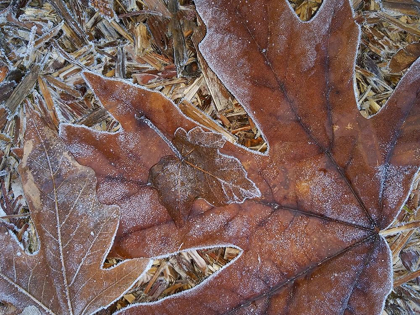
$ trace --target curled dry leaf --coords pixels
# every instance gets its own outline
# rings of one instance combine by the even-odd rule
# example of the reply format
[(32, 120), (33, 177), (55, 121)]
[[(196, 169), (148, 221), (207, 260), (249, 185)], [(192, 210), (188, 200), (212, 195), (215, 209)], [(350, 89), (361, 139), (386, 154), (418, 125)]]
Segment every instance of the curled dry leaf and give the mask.
[[(175, 106), (160, 95), (120, 82), (89, 74), (85, 77), (102, 103), (121, 123), (125, 132), (113, 135), (94, 132), (68, 125), (61, 130), (63, 137), (80, 162), (93, 167), (98, 178), (98, 194), (102, 200), (115, 201), (122, 207), (123, 223), (111, 253), (124, 257), (153, 257), (186, 248), (232, 244), (242, 249), (243, 253), (235, 262), (197, 289), (153, 304), (145, 304), (125, 310), (125, 314), (227, 314), (307, 314), (309, 309), (312, 314), (380, 314), (384, 300), (392, 287), (390, 250), (379, 232), (392, 222), (404, 203), (420, 163), (419, 145), (420, 141), (420, 61), (415, 61), (385, 108), (370, 119), (363, 118), (357, 109), (353, 84), (354, 65), (359, 33), (348, 0), (326, 0), (310, 23), (301, 22), (285, 1), (196, 0), (197, 9), (209, 29), (200, 47), (210, 66), (258, 125), (269, 145), (267, 154), (257, 154), (229, 143), (219, 150), (222, 154), (238, 157), (249, 176), (261, 192), (261, 197), (238, 204), (215, 207), (199, 199), (194, 202), (189, 218), (182, 227), (175, 226), (164, 208), (158, 202), (158, 193), (149, 186), (137, 186), (146, 183), (149, 169), (164, 156), (172, 154), (166, 143), (135, 117), (140, 114), (146, 116), (160, 133), (172, 141), (178, 126), (189, 132), (196, 125), (183, 116)], [(110, 151), (103, 149), (105, 142)]]
[(32, 219), (36, 228), (40, 243), (40, 249), (33, 255), (27, 254), (5, 228), (1, 228), (0, 241), (0, 301), (14, 306), (19, 314), (24, 310), (28, 314), (91, 314), (108, 305), (121, 296), (148, 267), (149, 259), (137, 259), (124, 262), (112, 269), (103, 269), (102, 266), (118, 225), (119, 208), (115, 206), (104, 206), (97, 201), (95, 191), (96, 181), (93, 171), (86, 167), (80, 166), (68, 152), (56, 133), (47, 127), (37, 114), (31, 113), (28, 117), (23, 160), (19, 168), (23, 183), (24, 192), (28, 202)]

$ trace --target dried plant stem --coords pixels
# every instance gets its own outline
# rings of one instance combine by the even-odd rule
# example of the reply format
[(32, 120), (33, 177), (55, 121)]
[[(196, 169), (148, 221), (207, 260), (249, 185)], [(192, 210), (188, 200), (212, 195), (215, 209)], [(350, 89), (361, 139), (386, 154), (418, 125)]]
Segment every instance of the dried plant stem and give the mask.
[(418, 270), (403, 276), (400, 278), (395, 280), (394, 283), (394, 288), (398, 287), (403, 284), (414, 279), (418, 277), (420, 277), (420, 270)]
[[(412, 229), (410, 230), (404, 231), (404, 232), (397, 237), (397, 238), (390, 246), (391, 251), (393, 255), (392, 259), (395, 261), (399, 255), (399, 254), (404, 247), (407, 242), (411, 238), (415, 231), (416, 230)], [(416, 220), (420, 220), (420, 211), (418, 211), (415, 215), (413, 219)], [(416, 193), (413, 201), (415, 205), (418, 205), (418, 196)], [(417, 221), (412, 221), (415, 222)]]
[(420, 227), (420, 221), (416, 221), (406, 224), (396, 227), (381, 231), (380, 234), (383, 236), (391, 235), (414, 229)]
[(402, 22), (399, 20), (381, 12), (378, 12), (377, 15), (389, 22), (397, 26), (405, 31), (410, 33), (414, 35), (420, 36), (420, 30), (415, 27), (408, 25), (407, 24)]
[(167, 265), (166, 262), (163, 261), (161, 265), (155, 273), (144, 290), (144, 293), (147, 294), (150, 290), (151, 289), (153, 284), (154, 284), (158, 277)]
[(390, 247), (392, 254), (393, 255), (392, 260), (395, 261), (399, 255), (401, 251), (405, 246), (408, 241), (414, 233), (414, 230), (411, 230), (407, 232), (400, 235), (399, 236), (398, 238)]

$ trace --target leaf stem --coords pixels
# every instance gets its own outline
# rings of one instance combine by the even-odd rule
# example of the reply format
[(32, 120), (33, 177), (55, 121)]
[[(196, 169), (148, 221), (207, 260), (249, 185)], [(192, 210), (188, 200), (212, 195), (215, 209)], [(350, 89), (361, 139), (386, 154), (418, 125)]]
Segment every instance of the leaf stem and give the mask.
[(181, 154), (171, 141), (150, 121), (152, 120), (150, 120), (143, 115), (139, 117), (140, 116), (135, 115), (135, 118), (143, 122), (159, 135), (159, 136), (169, 147), (174, 153), (179, 160), (183, 161), (183, 158)]

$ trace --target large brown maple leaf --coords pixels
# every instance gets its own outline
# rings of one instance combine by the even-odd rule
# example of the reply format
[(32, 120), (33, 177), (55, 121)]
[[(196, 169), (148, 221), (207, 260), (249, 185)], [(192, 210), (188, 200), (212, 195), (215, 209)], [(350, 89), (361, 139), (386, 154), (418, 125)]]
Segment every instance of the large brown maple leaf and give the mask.
[(23, 183), (23, 187), (29, 206), (31, 216), (39, 238), (40, 248), (35, 254), (28, 254), (19, 245), (14, 234), (2, 226), (0, 230), (0, 301), (13, 306), (13, 314), (91, 314), (107, 306), (123, 294), (140, 276), (148, 267), (149, 259), (138, 259), (124, 262), (114, 268), (107, 270), (102, 267), (118, 225), (119, 209), (115, 206), (104, 206), (98, 202), (95, 192), (96, 180), (93, 172), (89, 168), (79, 165), (69, 153), (55, 131), (46, 126), (37, 114), (32, 112), (28, 115), (25, 136), (24, 156), (19, 168)]
[[(149, 305), (145, 304), (125, 310), (129, 314), (251, 314), (379, 314), (392, 283), (389, 248), (378, 232), (390, 224), (403, 205), (420, 162), (419, 144), (420, 140), (420, 61), (415, 62), (384, 109), (370, 119), (365, 119), (358, 113), (353, 86), (354, 64), (359, 35), (348, 0), (325, 0), (315, 18), (309, 23), (300, 22), (285, 0), (252, 1), (196, 0), (197, 9), (208, 27), (208, 32), (200, 47), (210, 66), (258, 124), (269, 145), (267, 154), (258, 154), (228, 143), (221, 149), (219, 154), (238, 157), (247, 172), (243, 177), (253, 181), (261, 193), (259, 198), (225, 206), (214, 206), (201, 199), (195, 201), (184, 225), (175, 225), (163, 206), (162, 195), (167, 194), (155, 184), (147, 185), (150, 168), (157, 164), (167, 165), (168, 156), (174, 156), (177, 130), (181, 126), (187, 133), (197, 126), (183, 116), (178, 109), (161, 95), (121, 82), (86, 73), (86, 79), (101, 102), (121, 123), (123, 131), (113, 135), (96, 132), (81, 127), (65, 126), (62, 130), (63, 137), (78, 160), (94, 169), (98, 178), (98, 196), (106, 203), (115, 202), (122, 207), (122, 225), (111, 253), (125, 257), (151, 257), (166, 254), (186, 248), (232, 244), (242, 249), (242, 255), (232, 264), (196, 289)], [(168, 187), (177, 187), (177, 182), (168, 179)]]

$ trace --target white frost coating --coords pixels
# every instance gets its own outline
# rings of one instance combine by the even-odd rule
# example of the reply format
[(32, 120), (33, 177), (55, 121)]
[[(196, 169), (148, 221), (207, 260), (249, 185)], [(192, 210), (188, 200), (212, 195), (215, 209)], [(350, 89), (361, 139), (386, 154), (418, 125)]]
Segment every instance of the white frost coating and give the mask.
[[(213, 56), (211, 52), (207, 52), (200, 43), (200, 49), (205, 56), (209, 64), (218, 64), (221, 68), (226, 59), (236, 60), (239, 69), (230, 69), (225, 70), (235, 73), (248, 80), (250, 74), (250, 70), (247, 66), (247, 60), (244, 60), (241, 53), (244, 47), (246, 47), (249, 42), (244, 39), (231, 34), (221, 34), (211, 31), (212, 41), (217, 42), (219, 47), (229, 47), (229, 50), (225, 54), (220, 57)], [(235, 83), (237, 79), (235, 75), (225, 76), (223, 81), (226, 86), (235, 87), (234, 93), (236, 98), (241, 100), (241, 103), (247, 104), (250, 102), (249, 89), (245, 86), (236, 85)]]
[(127, 148), (133, 150), (139, 149), (138, 142), (139, 142), (139, 138), (137, 134), (133, 133), (118, 133), (118, 141), (121, 141), (119, 142), (124, 143)]
[(63, 123), (59, 125), (59, 135), (62, 135), (63, 131), (63, 126), (71, 126), (79, 128), (83, 128), (92, 132), (95, 134), (96, 139), (99, 139), (102, 134), (106, 134), (113, 135), (120, 133), (122, 128), (116, 132), (103, 131), (99, 131), (88, 127), (84, 125), (77, 125), (69, 123)]
[(383, 110), (384, 110), (391, 99), (393, 99), (395, 91), (397, 91), (401, 84), (402, 85), (409, 85), (416, 81), (420, 80), (420, 59), (417, 59), (409, 68), (405, 75), (404, 75), (395, 88), (389, 100), (380, 108), (378, 112), (373, 115), (369, 117), (369, 119), (377, 115)]
[[(334, 227), (334, 234), (335, 232), (337, 238), (345, 242), (351, 243), (360, 240), (361, 236), (364, 232), (360, 230), (356, 230), (353, 232), (349, 232), (349, 228), (339, 224), (335, 226)], [(357, 224), (357, 221), (353, 223)]]
[[(391, 292), (393, 288), (393, 276), (390, 272), (386, 274), (387, 278), (388, 278), (389, 290), (384, 297), (382, 303), (382, 310), (385, 308), (386, 298)], [(388, 253), (389, 260), (388, 262), (388, 266), (392, 266), (393, 264), (392, 259), (393, 255), (391, 250), (385, 238), (381, 234), (380, 236), (385, 245), (386, 249)], [(398, 214), (395, 216), (398, 217)], [(391, 270), (392, 272), (392, 268), (390, 268)]]
[[(219, 148), (223, 147), (226, 142), (226, 140), (221, 134), (210, 131), (206, 131), (199, 127), (196, 127), (187, 132), (187, 138), (190, 142), (202, 146), (212, 148)], [(179, 127), (175, 132), (175, 135), (183, 133), (185, 134), (186, 132), (183, 128)]]
[[(216, 231), (223, 230), (222, 228), (226, 225), (232, 216), (227, 213), (222, 212), (222, 213), (205, 217), (205, 220), (201, 221), (200, 224), (196, 224), (192, 226), (187, 235), (193, 238), (199, 238), (207, 234), (207, 235), (213, 233)], [(246, 230), (243, 232), (247, 232)]]
[(41, 312), (36, 306), (32, 305), (24, 308), (24, 310), (19, 314), (22, 315), (39, 315), (43, 314)]
[[(46, 312), (53, 313), (48, 307), (58, 308), (60, 313), (78, 313), (81, 307), (90, 307), (84, 298), (78, 300), (78, 304), (72, 307), (70, 300), (76, 298), (88, 282), (93, 280), (89, 275), (86, 279), (82, 269), (98, 266), (98, 270), (94, 278), (98, 285), (105, 289), (111, 287), (120, 290), (111, 294), (119, 295), (121, 291), (129, 288), (141, 275), (132, 275), (133, 271), (126, 268), (120, 271), (122, 283), (126, 284), (128, 288), (119, 288), (113, 280), (108, 278), (106, 272), (100, 272), (106, 257), (111, 247), (110, 241), (115, 239), (118, 223), (118, 207), (100, 205), (94, 193), (96, 182), (93, 170), (79, 165), (64, 148), (64, 144), (57, 139), (48, 128), (38, 124), (35, 119), (34, 127), (42, 144), (35, 147), (33, 141), (25, 141), (25, 154), (21, 165), (24, 169), (25, 179), (25, 193), (27, 193), (28, 183), (38, 183), (41, 188), (45, 187), (45, 183), (49, 183), (51, 177), (55, 178), (57, 186), (52, 190), (47, 187), (42, 192), (42, 196), (35, 196), (43, 200), (42, 204), (31, 208), (32, 214), (37, 214), (34, 218), (35, 225), (40, 233), (43, 250), (38, 258), (25, 255), (19, 242), (7, 241), (5, 245), (13, 249), (6, 252), (14, 253), (16, 265), (10, 266), (5, 275), (0, 274), (11, 286), (7, 287), (6, 293), (13, 289), (13, 293), (17, 290), (33, 301)], [(51, 288), (51, 297), (45, 298), (41, 287), (30, 288), (29, 284), (33, 283), (42, 286), (42, 278), (46, 278), (51, 272), (54, 276), (55, 287)], [(135, 272), (144, 273), (144, 264), (150, 269), (151, 261), (146, 260), (126, 261), (114, 268), (118, 268), (123, 264), (127, 266), (136, 266)], [(103, 290), (99, 286), (98, 293), (92, 284), (88, 294), (81, 294), (89, 299), (92, 291), (99, 304), (106, 304), (111, 302), (109, 296), (99, 296)], [(58, 297), (64, 302), (59, 305), (43, 305)], [(81, 229), (89, 235), (80, 241), (76, 232)], [(38, 276), (26, 282), (27, 274), (30, 278), (35, 271)], [(83, 251), (85, 255), (77, 255), (77, 251)], [(15, 233), (9, 233), (12, 238), (16, 239)], [(85, 194), (84, 187), (91, 188)], [(37, 263), (44, 265), (39, 270)], [(70, 288), (74, 282), (76, 290)], [(47, 172), (50, 176), (44, 175), (43, 171)], [(66, 228), (62, 229), (67, 220)], [(51, 300), (45, 302), (43, 298)], [(15, 270), (19, 272), (18, 278)], [(49, 164), (47, 169), (44, 164)]]
[(24, 56), (23, 64), (27, 67), (31, 64), (34, 58), (33, 49), (34, 51), (35, 38), (37, 27), (34, 25), (31, 29), (30, 35), (29, 39), (28, 44), (25, 48), (27, 49), (25, 50), (23, 58)]
[[(61, 122), (67, 121), (67, 120), (63, 114), (64, 109), (60, 106), (55, 103), (57, 103), (61, 101), (60, 99), (56, 98), (55, 99), (54, 105), (55, 107), (55, 111), (57, 115), (58, 120)], [(35, 92), (37, 91), (35, 90), (34, 90)]]
[(169, 215), (164, 207), (160, 203), (155, 191), (149, 190), (148, 191), (142, 192), (135, 196), (129, 197), (121, 206), (125, 210), (121, 212), (121, 220), (124, 225), (124, 230), (128, 230), (133, 227), (140, 226), (149, 226), (155, 224), (160, 221), (162, 215), (166, 221), (170, 219)]
[[(6, 233), (8, 233), (10, 237), (14, 240), (19, 247), (22, 253), (24, 250), (23, 244), (19, 241), (19, 240), (16, 235), (12, 231), (8, 230), (7, 231)], [(32, 254), (34, 255), (37, 253)], [(30, 253), (25, 253), (28, 254)]]
[(384, 110), (390, 101), (391, 100), (393, 100), (395, 93), (400, 87), (400, 86), (404, 85), (408, 86), (412, 84), (416, 81), (420, 81), (420, 58), (419, 58), (411, 65), (406, 73), (399, 82), (391, 96), (385, 104), (380, 108), (378, 112), (368, 118), (370, 119), (374, 117)]
[(75, 142), (67, 145), (70, 152), (72, 152), (73, 155), (77, 157), (80, 156), (88, 156), (93, 154), (95, 150), (94, 149), (92, 146), (88, 145), (79, 142)]
[[(240, 102), (247, 110), (248, 114), (262, 131), (262, 125), (252, 112), (247, 105), (250, 97), (246, 79), (247, 67), (231, 66), (227, 70), (225, 64), (224, 51), (218, 51), (217, 57), (213, 55), (212, 50), (214, 46), (212, 43), (223, 43), (223, 41), (229, 39), (229, 43), (226, 47), (234, 46), (239, 42), (240, 49), (230, 49), (228, 58), (232, 60), (237, 60), (239, 65), (241, 61), (240, 58), (232, 54), (241, 51), (245, 45), (250, 42), (241, 38), (238, 38), (231, 34), (222, 34), (214, 29), (217, 27), (208, 24), (214, 21), (218, 21), (215, 25), (219, 25), (219, 28), (230, 28), (225, 25), (230, 19), (225, 12), (216, 8), (212, 8), (210, 4), (206, 5), (197, 2), (197, 11), (204, 21), (207, 27), (207, 33), (199, 46), (202, 53), (212, 69), (223, 82), (230, 90), (230, 91)], [(324, 0), (315, 17), (311, 20), (306, 22), (299, 19), (288, 2), (284, 1), (289, 7), (290, 13), (286, 16), (295, 18), (295, 25), (304, 24), (309, 24), (314, 26), (320, 32), (324, 28), (330, 26), (330, 23), (320, 23), (320, 19), (329, 20), (333, 17), (330, 7), (334, 7), (344, 6), (341, 2), (328, 5), (332, 1)], [(302, 55), (307, 57), (302, 58), (302, 64), (304, 69), (310, 69), (314, 64), (316, 59), (315, 42), (313, 45), (301, 47), (304, 52)], [(316, 32), (309, 31), (301, 36), (309, 36), (309, 42), (313, 42), (314, 38), (320, 39)], [(262, 155), (269, 155), (270, 149), (270, 145), (267, 141), (267, 151)], [(238, 78), (245, 78), (239, 85), (234, 82)], [(263, 47), (262, 52), (265, 54), (270, 47)], [(354, 65), (356, 60), (356, 49), (354, 49)], [(232, 75), (225, 75), (225, 71), (229, 71)], [(217, 47), (224, 47), (224, 44), (217, 44)], [(360, 42), (360, 28), (358, 38)], [(267, 140), (263, 133), (263, 138)], [(218, 68), (216, 72), (214, 68)], [(349, 0), (350, 9), (351, 4)]]
[(338, 173), (332, 172), (325, 173), (317, 169), (316, 165), (323, 165), (323, 160), (313, 160), (301, 165), (302, 169), (296, 179), (296, 191), (298, 199), (305, 203), (306, 207), (310, 207), (314, 212), (323, 214), (329, 217), (337, 219), (341, 219), (345, 217), (347, 222), (356, 222), (358, 223), (366, 221), (366, 217), (363, 211), (359, 206), (353, 194), (347, 187)]
[[(137, 303), (129, 305), (129, 306), (118, 311), (114, 314), (120, 314), (124, 312), (128, 309), (144, 305), (154, 305), (159, 304), (166, 300), (170, 299), (174, 299), (191, 293), (192, 291), (197, 293), (202, 290), (206, 290), (206, 287), (213, 278), (221, 273), (225, 269), (230, 266), (239, 259), (243, 255), (243, 251), (240, 247), (230, 244), (218, 244), (217, 246), (211, 247), (199, 247), (189, 248), (188, 250), (178, 251), (165, 255), (153, 257), (152, 260), (162, 259), (179, 254), (179, 253), (188, 251), (193, 250), (201, 250), (205, 249), (218, 248), (229, 247), (238, 249), (240, 251), (237, 257), (236, 257), (224, 266), (222, 267), (196, 286), (188, 290), (183, 291), (179, 293), (174, 294), (153, 302)], [(149, 269), (148, 267), (146, 271)]]
[[(325, 4), (323, 3), (321, 7), (314, 18), (306, 23), (310, 23), (311, 27), (310, 32), (307, 28), (306, 32), (300, 33), (299, 41), (303, 44), (298, 48), (301, 53), (300, 65), (302, 66), (302, 72), (306, 72), (313, 68), (317, 60), (317, 53), (315, 49), (322, 41), (325, 34), (329, 34), (328, 30), (331, 26), (331, 20), (334, 16), (329, 16), (325, 17), (320, 14), (325, 15), (323, 8)], [(328, 18), (328, 21), (324, 21), (320, 24), (319, 18), (323, 18)], [(294, 13), (293, 15), (300, 21), (302, 21)], [(290, 7), (290, 4), (287, 0), (287, 2)], [(307, 45), (308, 42), (311, 45)]]
[(404, 178), (410, 173), (410, 167), (388, 165), (388, 167), (383, 165), (376, 168), (377, 170), (377, 175), (383, 187), (383, 197), (388, 203), (388, 208), (397, 208), (398, 204), (402, 202), (402, 198), (404, 191), (404, 187), (402, 183)]
[[(390, 222), (390, 224), (386, 227), (383, 229), (385, 230), (389, 228), (397, 219), (403, 207), (403, 206), (407, 201), (409, 197), (409, 193), (408, 193), (403, 201), (402, 199), (401, 202), (401, 206), (397, 213), (395, 215), (394, 220)], [(410, 187), (408, 191), (412, 191), (414, 189), (415, 179), (420, 173), (420, 169), (416, 172), (417, 173), (413, 175), (411, 185), (410, 183)]]

